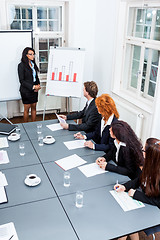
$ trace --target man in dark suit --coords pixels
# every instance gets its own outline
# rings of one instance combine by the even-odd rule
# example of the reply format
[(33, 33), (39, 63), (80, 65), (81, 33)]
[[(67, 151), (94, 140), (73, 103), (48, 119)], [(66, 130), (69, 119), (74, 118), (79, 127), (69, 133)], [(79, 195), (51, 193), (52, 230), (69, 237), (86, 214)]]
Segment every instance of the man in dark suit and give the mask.
[(65, 129), (67, 129), (71, 131), (80, 131), (91, 132), (95, 130), (95, 127), (99, 121), (100, 117), (100, 114), (99, 114), (95, 104), (95, 99), (97, 95), (98, 91), (98, 89), (97, 84), (93, 81), (89, 82), (85, 82), (84, 85), (83, 91), (84, 97), (88, 98), (87, 99), (87, 101), (86, 105), (83, 110), (73, 114), (65, 116), (66, 115), (60, 115), (63, 119), (68, 120), (78, 119), (82, 119), (82, 123), (80, 124), (73, 124), (61, 123), (61, 126)]

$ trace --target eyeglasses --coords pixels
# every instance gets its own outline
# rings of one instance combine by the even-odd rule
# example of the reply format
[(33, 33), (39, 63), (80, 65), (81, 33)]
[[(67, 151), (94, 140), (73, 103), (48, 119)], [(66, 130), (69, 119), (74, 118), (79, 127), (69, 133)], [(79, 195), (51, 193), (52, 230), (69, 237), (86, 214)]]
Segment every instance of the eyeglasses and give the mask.
[(37, 54), (29, 54), (29, 53), (26, 55), (35, 56)]

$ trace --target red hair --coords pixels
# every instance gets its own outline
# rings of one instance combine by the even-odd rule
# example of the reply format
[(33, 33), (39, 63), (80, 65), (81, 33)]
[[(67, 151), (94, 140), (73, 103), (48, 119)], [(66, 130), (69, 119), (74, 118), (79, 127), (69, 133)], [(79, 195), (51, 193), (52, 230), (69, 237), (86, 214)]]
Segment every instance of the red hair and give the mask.
[(109, 94), (102, 94), (100, 97), (96, 98), (95, 102), (99, 113), (101, 114), (104, 119), (104, 121), (107, 121), (112, 114), (114, 114), (117, 119), (119, 118), (119, 114), (116, 107), (114, 100), (111, 98)]

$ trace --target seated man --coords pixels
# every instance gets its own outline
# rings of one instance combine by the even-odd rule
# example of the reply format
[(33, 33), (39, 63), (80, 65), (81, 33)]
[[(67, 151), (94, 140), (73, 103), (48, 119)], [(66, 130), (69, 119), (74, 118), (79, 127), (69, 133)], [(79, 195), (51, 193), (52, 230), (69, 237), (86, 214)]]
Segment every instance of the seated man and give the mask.
[(100, 119), (100, 114), (99, 114), (95, 104), (95, 99), (97, 95), (98, 91), (98, 88), (95, 82), (93, 81), (89, 82), (85, 82), (84, 85), (83, 91), (84, 97), (88, 98), (87, 99), (87, 101), (86, 105), (83, 110), (73, 114), (65, 116), (66, 115), (60, 115), (63, 119), (68, 120), (78, 119), (82, 119), (82, 123), (80, 124), (73, 124), (61, 123), (61, 126), (65, 129), (67, 129), (71, 131), (80, 131), (91, 132), (95, 130), (95, 126), (96, 126)]

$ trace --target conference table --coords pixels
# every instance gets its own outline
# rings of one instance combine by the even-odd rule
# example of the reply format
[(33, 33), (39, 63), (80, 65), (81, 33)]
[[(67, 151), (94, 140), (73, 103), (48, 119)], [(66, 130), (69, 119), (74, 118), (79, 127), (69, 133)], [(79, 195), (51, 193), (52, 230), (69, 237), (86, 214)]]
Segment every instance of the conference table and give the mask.
[[(64, 170), (55, 163), (55, 161), (73, 154), (76, 154), (89, 163), (94, 163), (96, 159), (104, 154), (102, 151), (97, 151), (86, 148), (82, 148), (70, 150), (64, 145), (64, 142), (74, 140), (74, 131), (62, 130), (52, 131), (46, 126), (59, 122), (56, 120), (41, 121), (43, 136), (52, 135), (55, 139), (55, 144), (45, 144), (39, 147), (37, 132), (37, 122), (18, 124), (21, 130), (21, 138), (16, 142), (8, 141), (10, 147), (2, 149), (7, 151), (10, 162), (7, 164), (0, 164), (0, 170), (5, 174), (8, 184), (5, 188), (8, 199), (7, 203), (0, 204), (0, 225), (12, 222), (14, 223), (19, 240), (48, 240), (52, 239), (59, 240), (68, 239), (95, 240), (99, 239), (103, 240), (112, 239), (142, 230), (160, 224), (160, 212), (158, 208), (147, 204), (142, 208), (126, 212), (124, 211), (110, 193), (113, 187), (116, 182), (123, 183), (129, 180), (128, 177), (111, 172), (107, 172), (91, 177), (86, 177), (77, 167), (69, 170), (71, 177), (71, 183), (70, 187), (63, 187), (63, 178)], [(40, 177), (41, 183), (34, 187), (25, 186), (24, 179), (30, 174), (35, 174)], [(84, 204), (82, 208), (75, 207), (75, 195), (78, 190), (83, 191), (84, 195)], [(26, 154), (20, 157), (19, 150), (19, 143), (24, 141)]]

